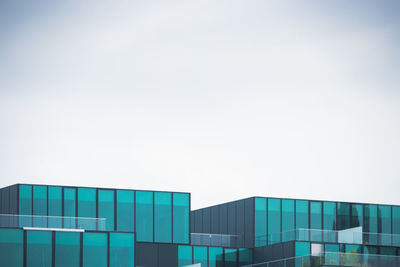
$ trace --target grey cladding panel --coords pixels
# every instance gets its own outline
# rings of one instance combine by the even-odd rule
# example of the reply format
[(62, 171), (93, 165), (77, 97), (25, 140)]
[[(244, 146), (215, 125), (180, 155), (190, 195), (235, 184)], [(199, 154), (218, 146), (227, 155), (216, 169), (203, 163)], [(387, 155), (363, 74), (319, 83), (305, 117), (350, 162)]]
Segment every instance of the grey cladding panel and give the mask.
[(202, 232), (205, 233), (210, 233), (211, 229), (210, 225), (211, 221), (211, 210), (210, 208), (206, 208), (204, 209), (203, 210), (203, 225)]
[(254, 243), (254, 198), (250, 198), (245, 200), (245, 247), (253, 247)]
[(219, 206), (213, 206), (215, 207), (211, 207), (211, 233), (218, 234), (220, 233), (219, 226)]
[(219, 206), (220, 212), (219, 225), (220, 233), (223, 234), (228, 234), (228, 208), (227, 204), (223, 204)]
[(232, 203), (228, 203), (228, 234), (235, 235), (236, 233), (236, 202), (230, 202)]
[(158, 267), (158, 251), (157, 244), (147, 243), (141, 243), (137, 242), (135, 248), (136, 266), (139, 267), (139, 266), (148, 267)]
[(198, 233), (202, 233), (203, 226), (202, 224), (203, 210), (198, 210), (197, 212), (196, 210), (195, 217), (195, 232)]
[(168, 244), (159, 244), (158, 251), (158, 265), (159, 267), (170, 266), (178, 266), (178, 248), (176, 245)]

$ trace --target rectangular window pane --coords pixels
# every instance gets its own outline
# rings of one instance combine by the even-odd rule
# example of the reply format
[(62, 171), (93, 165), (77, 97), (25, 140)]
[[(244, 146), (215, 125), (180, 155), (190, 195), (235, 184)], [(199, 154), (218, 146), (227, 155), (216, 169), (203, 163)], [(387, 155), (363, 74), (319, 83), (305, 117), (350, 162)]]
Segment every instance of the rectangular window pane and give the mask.
[[(32, 215), (32, 186), (30, 185), (19, 185), (19, 214), (22, 215)], [(21, 227), (25, 226), (28, 227), (32, 226), (32, 219), (31, 217), (27, 217), (21, 216), (20, 221), (20, 225)]]
[(250, 265), (252, 262), (253, 257), (252, 256), (252, 250), (250, 249), (240, 248), (239, 251), (239, 266)]
[(199, 263), (202, 265), (200, 266), (207, 266), (207, 247), (203, 247), (195, 246), (193, 248), (193, 262), (194, 264)]
[(39, 216), (35, 216), (33, 219), (33, 226), (36, 227), (47, 227), (47, 218), (43, 216), (47, 216), (47, 187), (45, 186), (39, 186), (35, 185), (34, 187), (33, 185), (33, 215), (41, 215)]
[(104, 229), (108, 231), (113, 231), (114, 229), (114, 191), (112, 190), (103, 190), (99, 189), (98, 192), (98, 217), (101, 218), (106, 218), (105, 225), (103, 220), (98, 220), (98, 225), (99, 229)]
[(27, 231), (27, 255), (26, 253), (27, 261), (27, 267), (38, 267), (36, 266), (51, 267), (52, 265), (52, 232), (48, 231)]
[(306, 242), (295, 242), (295, 257), (296, 255), (295, 262), (295, 266), (297, 267), (310, 266), (310, 259), (309, 255), (311, 254), (311, 250), (310, 243)]
[(337, 230), (341, 230), (348, 229), (351, 227), (350, 206), (350, 204), (348, 203), (344, 203), (340, 202), (338, 203), (337, 204), (337, 212), (338, 216), (337, 221)]
[(324, 225), (323, 227), (324, 231), (324, 235), (323, 237), (325, 242), (337, 242), (336, 233), (334, 232), (336, 229), (336, 203), (334, 202), (324, 202), (323, 205), (323, 221)]
[(74, 188), (64, 188), (64, 194), (63, 198), (64, 206), (64, 215), (63, 227), (66, 228), (76, 228), (76, 224), (77, 222), (75, 218), (76, 218), (76, 189)]
[(51, 228), (61, 228), (62, 226), (61, 215), (62, 217), (62, 189), (61, 187), (49, 186), (48, 189), (48, 215), (50, 216), (48, 219), (48, 226)]
[(178, 246), (178, 266), (182, 266), (191, 265), (192, 263), (192, 246)]
[(397, 246), (400, 246), (400, 207), (398, 206), (392, 206), (392, 228), (393, 226), (392, 233), (394, 234), (393, 237), (393, 244)]
[(134, 267), (134, 242), (135, 242), (133, 233), (110, 233), (110, 267)]
[(225, 267), (236, 267), (237, 265), (237, 249), (225, 249)]
[(281, 228), (280, 230), (281, 222), (281, 213), (280, 215), (281, 209), (281, 200), (279, 199), (270, 199), (272, 198), (268, 199), (268, 243), (270, 244), (279, 243), (281, 240)]
[(309, 233), (308, 229), (310, 229), (309, 224), (309, 201), (303, 200), (296, 200), (296, 238), (297, 240), (301, 240), (308, 241), (309, 239)]
[(287, 241), (294, 240), (295, 236), (294, 228), (295, 222), (295, 217), (294, 210), (295, 212), (294, 204), (294, 200), (289, 200), (283, 199), (282, 202), (282, 240), (283, 242)]
[[(78, 217), (91, 218), (96, 218), (96, 190), (92, 188), (78, 188)], [(96, 230), (96, 226), (95, 220), (85, 219), (78, 219), (78, 228), (88, 230)]]
[[(367, 233), (377, 233), (378, 231), (378, 216), (377, 205), (365, 205), (364, 227), (363, 231)], [(377, 235), (371, 234), (367, 234), (363, 236), (365, 237), (364, 238), (363, 242), (367, 244), (376, 245), (378, 244), (378, 240)]]
[(130, 232), (134, 232), (134, 212), (135, 208), (134, 195), (134, 191), (124, 190), (117, 190), (117, 230), (120, 231)]
[(173, 193), (173, 242), (178, 243), (189, 244), (189, 219), (190, 213), (189, 209), (190, 203), (189, 194), (185, 193)]
[(171, 207), (172, 201), (172, 194), (164, 192), (155, 192), (154, 200), (155, 202), (154, 223), (155, 223), (154, 227), (155, 235), (155, 242), (163, 242), (170, 243), (172, 240), (172, 211)]
[(19, 229), (0, 229), (0, 266), (4, 266), (21, 267), (23, 266), (23, 231)]
[(107, 267), (107, 233), (83, 233), (83, 267)]
[(80, 267), (80, 238), (81, 234), (72, 232), (55, 232), (55, 267)]
[(340, 260), (339, 251), (339, 245), (333, 244), (326, 244), (325, 247), (325, 263), (335, 266), (335, 265), (339, 265)]
[(265, 198), (255, 198), (255, 247), (259, 247), (267, 245), (267, 202)]
[(380, 244), (383, 245), (391, 245), (391, 238), (390, 234), (392, 233), (391, 224), (391, 210), (390, 206), (384, 205), (379, 205), (378, 212), (378, 228), (379, 226), (378, 232), (383, 234), (379, 236), (380, 238)]
[(219, 247), (209, 247), (209, 267), (214, 267), (223, 266), (223, 260), (221, 263), (221, 260), (223, 256), (223, 249)]
[(316, 230), (310, 230), (310, 233), (311, 241), (315, 241), (319, 242), (322, 241), (322, 231), (321, 233), (322, 227), (322, 206), (321, 202), (311, 202), (310, 205), (310, 228)]
[(143, 191), (136, 191), (136, 225), (137, 241), (142, 242), (153, 242), (153, 192)]
[(351, 218), (351, 228), (363, 226), (363, 205), (361, 204), (352, 204), (351, 213), (352, 213)]

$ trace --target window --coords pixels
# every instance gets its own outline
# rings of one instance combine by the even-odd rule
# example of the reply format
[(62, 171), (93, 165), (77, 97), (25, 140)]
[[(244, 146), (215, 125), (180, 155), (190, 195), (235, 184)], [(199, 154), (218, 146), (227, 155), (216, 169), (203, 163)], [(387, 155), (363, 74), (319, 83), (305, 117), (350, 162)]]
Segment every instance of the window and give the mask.
[(295, 239), (295, 235), (294, 228), (295, 221), (294, 210), (295, 212), (294, 200), (289, 200), (283, 199), (282, 202), (282, 240), (283, 242), (293, 240)]
[(83, 235), (83, 267), (107, 267), (107, 233), (92, 233), (84, 232)]
[(269, 198), (268, 201), (268, 244), (280, 243), (281, 239), (281, 208), (281, 200), (279, 199), (273, 199)]
[(185, 193), (173, 193), (173, 243), (181, 243), (188, 244), (189, 242), (189, 204), (190, 206), (189, 194)]
[(238, 252), (239, 254), (239, 266), (249, 265), (252, 264), (252, 258), (253, 260), (252, 254), (252, 250), (243, 248), (240, 248)]
[(190, 246), (178, 246), (178, 266), (182, 266), (191, 265), (192, 263), (192, 247)]
[(310, 243), (306, 242), (295, 242), (295, 266), (298, 267), (306, 266), (310, 266), (310, 259), (309, 255), (311, 254), (311, 250)]
[(78, 217), (85, 217), (83, 218), (85, 219), (80, 219), (78, 218), (78, 228), (84, 229), (87, 230), (96, 230), (97, 225), (96, 224), (96, 220), (91, 220), (86, 218), (96, 218), (96, 190), (92, 188), (78, 188)]
[(134, 267), (134, 233), (110, 233), (110, 267)]
[(23, 231), (19, 229), (10, 229), (0, 228), (0, 266), (4, 266), (21, 267), (23, 266)]
[(350, 204), (349, 203), (345, 203), (339, 202), (337, 205), (337, 212), (338, 216), (337, 221), (337, 230), (342, 230), (351, 228), (350, 206)]
[(153, 242), (153, 192), (143, 191), (136, 191), (136, 223), (137, 241), (142, 242)]
[[(363, 231), (369, 233), (377, 233), (378, 231), (378, 216), (377, 205), (365, 205), (364, 227)], [(370, 235), (368, 234), (364, 236), (364, 237), (366, 244), (377, 244), (378, 240), (376, 235)]]
[(296, 232), (297, 238), (306, 241), (310, 240), (309, 239), (309, 233), (307, 229), (310, 229), (309, 224), (309, 201), (303, 200), (296, 200)]
[(352, 205), (351, 214), (352, 212), (351, 219), (351, 226), (352, 228), (356, 227), (363, 226), (363, 205), (361, 204), (352, 204), (351, 207)]
[(258, 247), (267, 245), (267, 202), (265, 198), (255, 198), (255, 246)]
[[(324, 231), (324, 235), (323, 237), (325, 242), (336, 242), (336, 234), (333, 230), (336, 230), (336, 203), (334, 202), (324, 202), (323, 205), (323, 222), (324, 226), (323, 227)], [(332, 230), (332, 231), (328, 231), (328, 230)]]
[(134, 216), (135, 206), (134, 195), (134, 191), (124, 190), (117, 190), (117, 230), (120, 231), (130, 232), (134, 232)]
[(396, 244), (400, 244), (400, 207), (398, 206), (392, 206), (392, 228), (393, 226), (392, 233), (394, 234), (393, 237), (393, 243)]
[(55, 232), (55, 267), (80, 267), (80, 238), (81, 234), (72, 232)]
[(100, 226), (99, 229), (104, 229), (108, 231), (113, 231), (114, 229), (114, 191), (112, 190), (103, 190), (99, 189), (98, 192), (98, 217), (101, 218), (106, 218), (105, 223), (102, 219), (98, 222)]
[(379, 232), (385, 234), (383, 235), (381, 237), (381, 245), (391, 245), (391, 236), (386, 234), (390, 234), (392, 233), (391, 224), (391, 210), (390, 206), (384, 205), (379, 205), (378, 212), (378, 227)]
[(62, 188), (60, 187), (49, 186), (48, 189), (48, 215), (50, 216), (48, 219), (48, 226), (51, 228), (61, 228), (62, 226), (62, 222), (61, 218), (62, 214)]
[(209, 267), (213, 267), (222, 266), (223, 264), (223, 249), (219, 247), (209, 247)]
[(47, 216), (47, 187), (45, 186), (35, 186), (37, 185), (33, 186), (33, 215), (41, 215), (39, 216), (35, 216), (33, 219), (33, 226), (36, 227), (47, 227), (47, 218), (43, 216)]
[(193, 262), (194, 264), (199, 263), (202, 265), (200, 266), (207, 266), (207, 247), (203, 247), (195, 246), (193, 248)]
[(27, 254), (26, 252), (27, 267), (38, 267), (36, 266), (51, 267), (52, 265), (52, 232), (48, 231), (27, 231)]
[(236, 267), (237, 265), (237, 249), (225, 249), (225, 254), (224, 252), (225, 258), (225, 267)]
[(163, 242), (170, 243), (172, 240), (172, 206), (171, 208), (172, 200), (172, 194), (164, 192), (155, 192), (154, 201), (155, 201), (154, 222), (155, 242)]
[(312, 229), (316, 229), (310, 231), (311, 241), (315, 241), (319, 242), (322, 241), (322, 232), (320, 231), (322, 228), (322, 209), (321, 211), (322, 206), (321, 202), (310, 202), (310, 228)]
[[(19, 214), (22, 215), (32, 215), (32, 186), (28, 185), (20, 185), (19, 188)], [(21, 227), (25, 226), (27, 227), (32, 226), (32, 218), (22, 216), (20, 219), (20, 225)]]
[(63, 198), (64, 204), (64, 218), (63, 227), (66, 228), (76, 228), (76, 189), (74, 188), (64, 188), (64, 200)]

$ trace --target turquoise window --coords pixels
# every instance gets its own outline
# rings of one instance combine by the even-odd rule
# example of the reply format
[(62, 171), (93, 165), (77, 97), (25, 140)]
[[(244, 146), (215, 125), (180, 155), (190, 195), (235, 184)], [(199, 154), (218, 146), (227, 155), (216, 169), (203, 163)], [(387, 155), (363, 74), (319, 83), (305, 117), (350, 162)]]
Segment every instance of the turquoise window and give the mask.
[(200, 266), (207, 266), (207, 247), (194, 246), (193, 249), (193, 262), (194, 264), (199, 263), (202, 265)]
[(136, 191), (136, 225), (137, 241), (142, 242), (153, 242), (153, 192), (143, 191)]
[(120, 231), (130, 232), (134, 232), (134, 216), (135, 206), (134, 195), (134, 191), (124, 190), (117, 190), (117, 230)]
[(350, 245), (346, 244), (345, 247), (345, 253), (351, 253), (356, 255), (346, 256), (348, 257), (342, 257), (342, 259), (341, 264), (347, 266), (359, 266), (358, 264), (362, 261), (362, 257), (361, 250), (362, 249), (360, 245)]
[(380, 241), (381, 245), (391, 245), (391, 237), (392, 236), (388, 235), (392, 233), (391, 225), (392, 221), (391, 216), (391, 207), (386, 205), (379, 205), (378, 210), (378, 226), (380, 226), (379, 232), (383, 234)]
[(223, 261), (220, 260), (223, 259), (223, 249), (219, 247), (209, 247), (209, 267), (214, 267), (221, 266), (223, 265)]
[(36, 185), (34, 186), (33, 187), (33, 215), (39, 215), (34, 217), (33, 218), (33, 226), (36, 227), (47, 227), (47, 218), (44, 216), (47, 216), (47, 186)]
[(254, 228), (255, 234), (255, 247), (258, 247), (267, 245), (267, 202), (265, 198), (255, 198), (255, 230)]
[(225, 254), (224, 252), (225, 258), (225, 267), (236, 267), (237, 265), (237, 249), (225, 249)]
[(295, 231), (294, 233), (295, 225), (295, 209), (294, 200), (290, 200), (284, 199), (282, 201), (282, 240), (283, 242), (287, 241), (294, 240), (295, 236)]
[(83, 267), (107, 267), (107, 260), (108, 262), (107, 255), (107, 233), (83, 233)]
[(74, 188), (64, 188), (64, 194), (63, 198), (64, 206), (64, 215), (62, 216), (65, 216), (63, 224), (64, 228), (76, 228), (76, 200), (76, 189)]
[(173, 193), (173, 242), (178, 243), (189, 244), (189, 213), (190, 213), (189, 209), (190, 202), (189, 198), (189, 194), (185, 193)]
[(310, 230), (311, 228), (310, 233), (311, 241), (315, 241), (320, 242), (322, 241), (322, 234), (321, 229), (322, 231), (322, 203), (320, 202), (310, 202)]
[[(378, 231), (378, 216), (377, 205), (365, 205), (365, 206), (364, 227), (363, 232), (372, 233), (377, 233)], [(370, 235), (366, 234), (368, 235), (364, 235), (364, 241), (366, 244), (370, 244), (375, 245), (378, 243), (378, 239), (376, 235)]]
[(0, 266), (21, 267), (23, 266), (23, 231), (19, 229), (0, 229)]
[(309, 201), (303, 200), (296, 200), (296, 239), (301, 240), (308, 241), (309, 239), (309, 233), (308, 229), (310, 228), (309, 225)]
[(337, 241), (336, 237), (336, 233), (334, 232), (336, 229), (336, 203), (334, 202), (324, 202), (323, 205), (323, 227), (324, 231), (323, 238), (325, 242), (335, 242)]
[[(19, 185), (19, 214), (22, 215), (32, 215), (32, 186), (28, 185)], [(32, 218), (30, 217), (26, 217), (22, 216), (20, 219), (20, 226), (25, 226), (27, 227), (32, 226)]]
[(363, 205), (361, 204), (352, 204), (351, 213), (352, 213), (351, 218), (351, 226), (352, 228), (356, 227), (363, 226)]
[(295, 266), (297, 267), (310, 266), (310, 259), (309, 255), (311, 254), (311, 250), (310, 243), (306, 242), (295, 242)]
[(398, 206), (392, 206), (392, 233), (394, 234), (393, 237), (393, 243), (396, 244), (400, 244), (400, 207)]
[(78, 218), (78, 228), (81, 228), (87, 230), (96, 230), (97, 226), (96, 224), (96, 220), (86, 219), (89, 218), (96, 218), (96, 189), (90, 188), (78, 188), (78, 217), (83, 217), (85, 218), (81, 219)]
[(110, 267), (134, 267), (134, 242), (135, 242), (133, 233), (110, 233)]
[(48, 226), (51, 228), (61, 228), (62, 226), (62, 222), (61, 218), (62, 214), (62, 189), (61, 187), (49, 186), (48, 189), (48, 215), (50, 216), (48, 219)]
[(271, 199), (271, 197), (268, 201), (268, 243), (270, 244), (279, 243), (281, 240), (281, 200), (279, 199)]
[(337, 204), (337, 226), (337, 230), (340, 230), (347, 229), (351, 228), (350, 206), (350, 204), (348, 203), (344, 203), (340, 202), (338, 203)]
[(35, 267), (39, 266), (44, 267), (52, 267), (52, 232), (48, 231), (27, 231), (27, 251), (26, 253), (27, 267)]
[(252, 254), (252, 250), (243, 248), (241, 248), (238, 250), (239, 266), (249, 265), (252, 264), (252, 258), (253, 260)]
[(182, 266), (191, 265), (192, 263), (192, 247), (190, 246), (178, 246), (178, 266)]
[(325, 251), (325, 262), (327, 265), (331, 265), (336, 266), (334, 265), (339, 265), (340, 261), (339, 250), (339, 245), (333, 244), (326, 244), (324, 249)]
[(104, 221), (99, 221), (100, 226), (99, 229), (103, 229), (101, 228), (105, 226), (105, 230), (109, 231), (113, 231), (114, 229), (114, 191), (112, 190), (105, 190), (99, 189), (98, 192), (98, 217), (101, 218), (105, 218), (105, 224), (104, 226)]
[(80, 267), (80, 238), (81, 234), (73, 232), (55, 232), (55, 267)]
[(155, 205), (154, 210), (155, 208), (154, 215), (154, 236), (155, 242), (159, 242), (170, 243), (172, 242), (172, 193), (160, 192), (155, 192), (154, 199)]

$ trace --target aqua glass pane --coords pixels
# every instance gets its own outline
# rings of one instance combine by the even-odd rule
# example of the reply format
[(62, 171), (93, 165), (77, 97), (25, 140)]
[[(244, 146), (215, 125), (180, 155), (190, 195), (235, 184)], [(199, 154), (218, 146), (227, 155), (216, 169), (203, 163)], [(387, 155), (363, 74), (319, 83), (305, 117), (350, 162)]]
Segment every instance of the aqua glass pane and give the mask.
[(137, 241), (142, 242), (153, 242), (153, 192), (145, 191), (136, 191), (136, 227)]
[(281, 239), (281, 200), (279, 199), (273, 199), (269, 198), (268, 201), (268, 244), (280, 243)]
[(259, 247), (267, 245), (267, 202), (266, 198), (255, 198), (255, 247)]
[(223, 262), (220, 262), (220, 260), (223, 255), (223, 249), (219, 247), (209, 247), (209, 267), (215, 267), (222, 266), (223, 264)]
[(105, 224), (104, 226), (104, 221), (99, 219), (98, 226), (100, 230), (103, 230), (105, 225), (105, 230), (109, 231), (113, 231), (114, 229), (114, 191), (112, 190), (103, 190), (99, 189), (98, 192), (98, 218), (105, 218)]
[(318, 242), (322, 241), (322, 234), (321, 229), (322, 231), (322, 203), (320, 202), (310, 202), (310, 230), (311, 228), (310, 233), (311, 241), (316, 241)]
[(336, 233), (334, 232), (336, 229), (336, 203), (334, 202), (324, 202), (323, 205), (323, 225), (324, 233), (323, 238), (325, 242), (337, 242)]
[(290, 241), (295, 239), (295, 231), (294, 233), (295, 225), (295, 207), (294, 200), (283, 199), (282, 202), (282, 240), (283, 242)]
[(392, 228), (393, 238), (392, 242), (394, 246), (400, 246), (400, 207), (398, 206), (392, 206)]
[(309, 256), (311, 253), (311, 248), (310, 243), (306, 242), (295, 242), (295, 257), (296, 255), (295, 262), (295, 266), (297, 267), (310, 266), (310, 260)]
[(44, 267), (52, 267), (52, 232), (48, 231), (27, 231), (27, 251), (26, 255), (27, 263), (27, 267), (35, 267), (39, 266)]
[(62, 226), (62, 222), (61, 218), (62, 214), (62, 189), (61, 187), (49, 186), (48, 189), (48, 216), (49, 214), (48, 222), (48, 226), (51, 228), (61, 228)]
[(64, 194), (63, 198), (64, 206), (64, 215), (63, 227), (66, 228), (76, 228), (76, 222), (77, 224), (76, 217), (76, 189), (74, 188), (64, 188)]
[(80, 267), (80, 238), (81, 234), (73, 232), (55, 232), (55, 267)]
[(365, 209), (364, 222), (363, 232), (364, 232), (368, 233), (364, 235), (364, 239), (363, 241), (365, 244), (378, 245), (378, 236), (373, 233), (378, 233), (378, 214), (377, 205), (365, 205)]
[(237, 265), (237, 249), (225, 249), (224, 253), (225, 257), (225, 267), (236, 267)]
[(195, 246), (193, 248), (193, 262), (194, 264), (199, 263), (202, 265), (200, 266), (207, 266), (207, 247), (203, 247)]
[[(362, 253), (361, 255), (362, 249), (361, 251), (362, 247), (359, 245), (352, 245), (346, 244), (345, 247), (345, 253), (347, 253), (347, 255), (343, 257), (341, 257), (341, 264), (347, 266), (361, 266), (360, 263), (362, 260)], [(353, 254), (354, 255), (349, 255), (349, 254)]]
[(155, 192), (154, 199), (155, 204), (154, 219), (154, 226), (155, 242), (167, 243), (171, 243), (172, 239), (172, 193), (160, 192)]
[(333, 244), (326, 244), (324, 249), (325, 251), (325, 263), (330, 266), (330, 265), (334, 266), (338, 265), (340, 261), (339, 250), (339, 245)]
[(178, 246), (178, 266), (182, 266), (191, 265), (193, 261), (192, 260), (192, 246)]
[(107, 233), (83, 233), (83, 267), (107, 267)]
[(189, 244), (189, 219), (190, 213), (189, 209), (190, 203), (190, 199), (189, 194), (185, 193), (173, 193), (173, 242), (176, 243)]
[(309, 201), (303, 200), (296, 200), (296, 238), (297, 240), (301, 240), (308, 241), (309, 239), (309, 233), (308, 229), (310, 229), (309, 224)]
[(21, 267), (23, 266), (23, 230), (17, 229), (0, 229), (0, 266)]
[(350, 205), (349, 203), (344, 203), (340, 202), (338, 203), (337, 204), (337, 230), (341, 230), (348, 229), (351, 227)]
[(252, 255), (252, 251), (251, 249), (241, 248), (238, 250), (239, 266), (251, 265), (253, 257)]
[(78, 228), (88, 230), (96, 230), (97, 226), (96, 224), (96, 220), (90, 219), (87, 218), (96, 218), (96, 189), (90, 188), (78, 188), (78, 217), (84, 217), (81, 219), (78, 218)]
[(133, 233), (110, 233), (110, 267), (134, 267), (134, 247), (135, 239)]
[(134, 195), (134, 191), (124, 190), (117, 190), (117, 230), (120, 231), (130, 232), (134, 232), (134, 216), (135, 206)]
[(391, 245), (391, 235), (392, 231), (391, 226), (392, 221), (391, 218), (391, 207), (387, 205), (379, 205), (378, 210), (378, 233), (382, 233), (379, 237), (380, 244), (384, 246), (388, 246)]
[(363, 205), (361, 204), (352, 204), (351, 207), (351, 228), (363, 226)]
[[(32, 186), (30, 185), (19, 185), (19, 214), (22, 215), (32, 215)], [(23, 227), (28, 227), (32, 226), (32, 217), (26, 216), (21, 216), (20, 221), (20, 226)]]
[(40, 185), (36, 185), (34, 186), (33, 187), (33, 215), (38, 215), (34, 217), (33, 218), (33, 226), (36, 227), (47, 227), (47, 218), (43, 216), (47, 216), (47, 187), (45, 186)]

